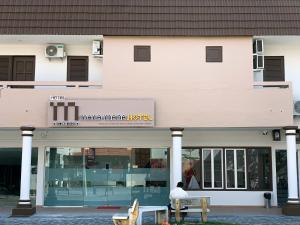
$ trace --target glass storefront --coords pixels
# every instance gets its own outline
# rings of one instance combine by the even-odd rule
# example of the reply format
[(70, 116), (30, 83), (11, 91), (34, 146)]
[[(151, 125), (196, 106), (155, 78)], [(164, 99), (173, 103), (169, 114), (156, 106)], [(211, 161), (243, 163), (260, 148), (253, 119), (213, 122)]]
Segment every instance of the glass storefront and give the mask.
[(45, 176), (45, 206), (103, 206), (107, 205), (120, 206), (129, 206), (137, 197), (141, 205), (165, 205), (168, 203), (169, 187), (169, 173), (168, 148), (67, 148), (69, 147), (60, 148), (50, 147), (46, 149)]

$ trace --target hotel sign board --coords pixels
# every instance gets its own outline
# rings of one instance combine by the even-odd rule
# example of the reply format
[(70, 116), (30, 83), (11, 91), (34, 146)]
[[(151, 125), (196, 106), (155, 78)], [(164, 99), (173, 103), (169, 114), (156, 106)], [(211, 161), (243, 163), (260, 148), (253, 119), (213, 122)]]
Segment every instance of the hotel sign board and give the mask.
[(77, 99), (65, 98), (62, 96), (51, 96), (49, 100), (48, 109), (48, 126), (51, 127), (120, 127), (154, 127), (155, 119), (155, 104), (153, 99)]

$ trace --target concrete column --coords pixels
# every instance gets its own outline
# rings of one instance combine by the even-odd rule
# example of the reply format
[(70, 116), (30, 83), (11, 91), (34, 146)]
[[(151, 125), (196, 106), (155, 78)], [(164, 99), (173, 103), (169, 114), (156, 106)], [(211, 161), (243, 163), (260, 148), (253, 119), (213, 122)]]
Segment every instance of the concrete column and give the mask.
[(287, 204), (283, 207), (283, 213), (287, 215), (300, 215), (300, 208), (298, 190), (297, 169), (297, 163), (296, 159), (297, 155), (296, 146), (296, 131), (297, 127), (287, 127), (285, 128), (286, 132), (287, 152), (287, 160), (288, 182), (288, 200)]
[(26, 126), (22, 127), (21, 128), (23, 141), (22, 148), (22, 153), (21, 174), (20, 196), (20, 199), (17, 205), (17, 207), (12, 210), (12, 216), (29, 216), (35, 213), (35, 207), (32, 207), (32, 206), (30, 198), (30, 188), (31, 166), (31, 160), (32, 146), (32, 142), (33, 132), (35, 129), (34, 127)]
[(177, 183), (182, 181), (182, 140), (183, 132), (184, 128), (171, 128), (172, 136), (172, 154), (170, 154), (171, 156), (172, 164), (171, 171), (172, 176), (170, 180), (171, 180), (171, 189), (175, 187), (176, 187)]

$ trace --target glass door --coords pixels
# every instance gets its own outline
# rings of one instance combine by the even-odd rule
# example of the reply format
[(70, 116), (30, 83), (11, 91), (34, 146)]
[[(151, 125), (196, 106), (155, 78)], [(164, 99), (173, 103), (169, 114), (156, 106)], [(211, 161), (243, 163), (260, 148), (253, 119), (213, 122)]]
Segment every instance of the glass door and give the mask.
[(131, 153), (130, 149), (124, 148), (84, 148), (84, 159), (85, 157), (84, 176), (85, 189), (84, 198), (84, 204), (90, 206), (127, 206), (131, 204), (131, 189), (127, 182), (131, 179), (130, 170), (130, 165)]
[(140, 205), (146, 206), (149, 205), (155, 206), (156, 205), (167, 205), (169, 202), (169, 193), (170, 189), (169, 180), (170, 175), (169, 171), (168, 150), (167, 148), (133, 148), (132, 151), (132, 169), (131, 173), (132, 177), (131, 182), (131, 191), (132, 203), (136, 197), (139, 201)]
[(83, 204), (84, 189), (83, 186), (83, 171), (82, 167), (83, 163), (83, 157), (82, 152), (80, 148), (47, 148), (46, 151), (45, 176), (45, 200), (44, 204), (47, 206), (82, 206)]

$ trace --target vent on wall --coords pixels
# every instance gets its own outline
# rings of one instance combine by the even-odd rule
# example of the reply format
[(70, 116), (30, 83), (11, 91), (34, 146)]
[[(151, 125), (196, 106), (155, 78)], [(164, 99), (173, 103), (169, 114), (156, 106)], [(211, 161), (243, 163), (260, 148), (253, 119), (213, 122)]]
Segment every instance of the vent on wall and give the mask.
[(294, 115), (298, 115), (299, 117), (300, 113), (300, 101), (296, 101), (294, 104)]

